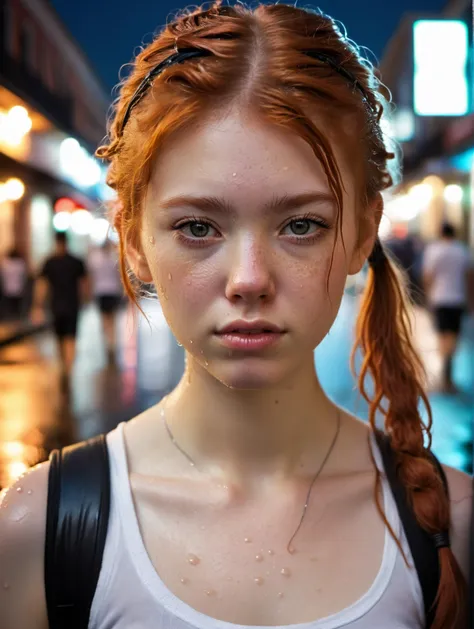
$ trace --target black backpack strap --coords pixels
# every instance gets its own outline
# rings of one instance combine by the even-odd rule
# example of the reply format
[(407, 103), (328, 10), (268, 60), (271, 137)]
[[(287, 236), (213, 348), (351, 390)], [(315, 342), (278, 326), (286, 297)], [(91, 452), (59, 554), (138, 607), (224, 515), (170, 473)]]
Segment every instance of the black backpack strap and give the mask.
[[(394, 452), (391, 447), (390, 437), (380, 431), (376, 431), (375, 435), (383, 460), (385, 472), (395, 500), (414, 562), (422, 590), (427, 629), (432, 626), (436, 610), (434, 606), (440, 578), (440, 573), (438, 552), (433, 539), (418, 523), (409, 503), (406, 490), (398, 476)], [(436, 457), (430, 452), (431, 457), (439, 472), (444, 484), (446, 491), (449, 497), (447, 480), (444, 471)]]
[(87, 629), (91, 607), (100, 572), (107, 531), (110, 503), (110, 480), (108, 451), (105, 436), (101, 435), (93, 439), (52, 452), (50, 459), (45, 549), (45, 590), (49, 624), (50, 629)]

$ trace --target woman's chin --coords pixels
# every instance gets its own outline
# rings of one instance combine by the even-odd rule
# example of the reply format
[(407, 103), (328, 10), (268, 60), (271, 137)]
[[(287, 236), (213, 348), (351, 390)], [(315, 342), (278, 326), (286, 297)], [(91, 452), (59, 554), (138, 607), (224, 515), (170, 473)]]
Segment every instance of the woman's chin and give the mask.
[(272, 388), (282, 383), (285, 379), (285, 374), (281, 364), (272, 365), (267, 363), (260, 365), (230, 364), (224, 365), (212, 364), (208, 367), (210, 374), (224, 385), (231, 389), (250, 390), (258, 390)]

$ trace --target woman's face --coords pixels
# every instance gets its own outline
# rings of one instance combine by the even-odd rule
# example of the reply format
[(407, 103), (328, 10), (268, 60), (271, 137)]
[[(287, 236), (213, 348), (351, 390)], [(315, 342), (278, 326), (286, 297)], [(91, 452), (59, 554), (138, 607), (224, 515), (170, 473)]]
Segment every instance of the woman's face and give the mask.
[[(281, 383), (312, 363), (313, 351), (329, 331), (339, 308), (347, 275), (358, 272), (371, 249), (376, 228), (369, 227), (361, 238), (353, 180), (336, 151), (345, 190), (342, 229), (345, 247), (337, 234), (337, 211), (323, 169), (308, 145), (301, 138), (248, 116), (234, 113), (176, 137), (161, 151), (152, 175), (145, 204), (141, 239), (142, 251), (129, 254), (133, 269), (142, 280), (154, 282), (166, 318), (175, 336), (188, 352), (190, 365), (207, 371), (227, 386), (248, 389), (271, 387)], [(247, 323), (254, 329), (244, 330)]]

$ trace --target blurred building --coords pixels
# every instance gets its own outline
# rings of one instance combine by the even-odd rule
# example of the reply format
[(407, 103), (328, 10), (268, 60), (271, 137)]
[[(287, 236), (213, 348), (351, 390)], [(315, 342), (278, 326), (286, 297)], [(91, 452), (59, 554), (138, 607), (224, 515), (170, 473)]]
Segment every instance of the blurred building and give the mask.
[[(390, 89), (395, 109), (388, 115), (387, 132), (400, 143), (403, 153), (403, 181), (386, 200), (387, 215), (392, 225), (405, 224), (410, 232), (418, 234), (425, 241), (436, 237), (441, 223), (447, 219), (455, 225), (461, 238), (474, 247), (473, 205), (474, 148), (473, 13), (471, 0), (449, 0), (442, 14), (407, 14), (388, 45), (380, 65), (383, 83)], [(438, 29), (439, 36), (422, 42), (423, 29), (428, 21), (434, 35)]]
[(73, 249), (80, 253), (93, 226), (94, 215), (110, 193), (104, 182), (105, 173), (102, 165), (92, 155), (105, 134), (105, 123), (109, 101), (107, 93), (79, 46), (73, 39), (48, 0), (3, 0), (0, 5), (0, 257), (12, 246), (17, 246), (34, 269), (52, 248), (54, 229), (70, 229)]

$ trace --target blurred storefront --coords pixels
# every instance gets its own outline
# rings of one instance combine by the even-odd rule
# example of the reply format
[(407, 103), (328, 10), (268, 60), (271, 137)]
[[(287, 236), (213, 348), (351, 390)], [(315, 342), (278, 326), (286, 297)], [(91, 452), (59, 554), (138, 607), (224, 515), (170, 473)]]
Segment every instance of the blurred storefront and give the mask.
[[(394, 226), (404, 225), (408, 232), (418, 235), (424, 242), (436, 238), (442, 221), (449, 221), (456, 227), (459, 237), (474, 248), (473, 206), (474, 130), (473, 48), (472, 39), (473, 10), (470, 0), (450, 0), (441, 14), (407, 14), (387, 47), (380, 65), (383, 82), (390, 90), (395, 107), (387, 116), (387, 133), (396, 140), (402, 148), (403, 177), (398, 186), (387, 195), (384, 234), (389, 235)], [(430, 31), (434, 37), (438, 32), (438, 39), (430, 42), (427, 35)]]
[(64, 26), (50, 3), (39, 0), (3, 0), (0, 8), (0, 257), (14, 246), (19, 250), (34, 271), (53, 246), (55, 229), (68, 229), (73, 250), (84, 255), (88, 236), (94, 227), (94, 217), (101, 216), (103, 204), (112, 194), (106, 185), (104, 168), (93, 156), (95, 149), (105, 135), (105, 122), (109, 101), (105, 90), (82, 52)]

